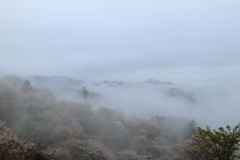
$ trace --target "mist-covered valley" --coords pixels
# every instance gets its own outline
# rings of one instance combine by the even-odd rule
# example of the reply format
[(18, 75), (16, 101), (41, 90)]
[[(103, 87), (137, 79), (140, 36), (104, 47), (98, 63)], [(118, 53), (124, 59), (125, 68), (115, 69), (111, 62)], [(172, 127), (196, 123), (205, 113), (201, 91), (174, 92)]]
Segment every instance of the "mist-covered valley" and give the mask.
[(142, 82), (106, 81), (108, 80), (100, 81), (88, 81), (76, 80), (65, 77), (56, 77), (33, 76), (29, 78), (34, 87), (39, 87), (48, 88), (58, 100), (69, 100), (79, 102), (84, 101), (81, 91), (84, 86), (90, 94), (86, 99), (86, 102), (90, 103), (93, 109), (97, 109), (99, 106), (116, 109), (116, 108), (123, 111), (128, 115), (133, 114), (149, 120), (151, 116), (158, 115), (162, 116), (185, 117), (197, 120), (202, 127), (208, 125), (214, 128), (217, 128), (222, 125), (235, 125), (238, 123), (238, 119), (229, 118), (229, 112), (233, 117), (237, 117), (238, 107), (240, 101), (238, 98), (238, 93), (237, 89), (233, 90), (233, 89), (224, 87), (202, 86), (203, 87), (187, 85), (150, 79)]
[[(204, 128), (207, 125), (214, 129), (224, 125), (229, 125), (233, 126), (238, 123), (237, 118), (231, 118), (238, 111), (237, 106), (239, 103), (234, 94), (229, 90), (222, 90), (204, 87), (200, 88), (150, 79), (146, 81), (140, 82), (105, 81), (95, 82), (76, 80), (70, 78), (51, 76), (53, 77), (40, 76), (20, 77), (12, 75), (6, 75), (0, 79), (0, 111), (1, 129), (0, 136), (3, 147), (0, 153), (4, 158), (29, 157), (34, 160), (40, 157), (47, 159), (61, 159), (65, 160), (86, 159), (94, 160), (101, 159), (117, 160), (144, 159), (163, 160), (172, 159), (187, 158), (197, 151), (197, 149), (189, 153), (191, 149), (192, 142), (188, 140), (191, 136), (198, 135), (198, 127)], [(29, 153), (21, 152), (21, 147), (26, 148)], [(229, 117), (229, 113), (233, 113), (232, 110), (237, 111)], [(14, 149), (16, 149), (16, 155)]]

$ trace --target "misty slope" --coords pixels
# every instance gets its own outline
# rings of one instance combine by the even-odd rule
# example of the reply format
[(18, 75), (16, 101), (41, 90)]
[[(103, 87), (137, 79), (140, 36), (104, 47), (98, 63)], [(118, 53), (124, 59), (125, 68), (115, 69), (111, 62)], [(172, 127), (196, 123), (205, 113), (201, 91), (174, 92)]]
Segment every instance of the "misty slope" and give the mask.
[[(6, 81), (7, 78), (0, 80), (0, 137), (8, 138), (6, 144), (0, 146), (8, 147), (8, 143), (15, 141), (7, 135), (12, 134), (14, 131), (5, 127), (2, 121), (6, 122), (6, 127), (11, 127), (18, 133), (14, 137), (17, 141), (15, 148), (19, 149), (23, 145), (37, 146), (37, 144), (44, 144), (50, 148), (46, 151), (46, 147), (39, 151), (42, 154), (54, 152), (54, 156), (60, 157), (64, 160), (76, 160), (80, 159), (87, 160), (114, 160), (139, 159), (157, 160), (161, 157), (163, 159), (168, 159), (173, 156), (173, 150), (176, 144), (182, 142), (183, 139), (188, 138), (194, 133), (191, 131), (197, 129), (193, 120), (183, 117), (167, 117), (157, 116), (147, 119), (139, 118), (134, 115), (127, 115), (123, 110), (104, 107), (99, 107), (95, 110), (93, 110), (90, 103), (86, 102), (77, 102), (61, 100), (56, 100), (54, 96), (48, 89), (32, 87), (30, 82), (17, 77), (12, 76), (11, 78), (24, 83), (21, 87), (14, 86), (16, 81)], [(4, 151), (0, 147), (0, 156), (2, 156)], [(14, 154), (14, 148), (7, 154)], [(27, 156), (26, 153), (20, 153), (23, 157)], [(25, 143), (24, 141), (31, 142), (36, 144)], [(18, 136), (24, 138), (19, 140)]]

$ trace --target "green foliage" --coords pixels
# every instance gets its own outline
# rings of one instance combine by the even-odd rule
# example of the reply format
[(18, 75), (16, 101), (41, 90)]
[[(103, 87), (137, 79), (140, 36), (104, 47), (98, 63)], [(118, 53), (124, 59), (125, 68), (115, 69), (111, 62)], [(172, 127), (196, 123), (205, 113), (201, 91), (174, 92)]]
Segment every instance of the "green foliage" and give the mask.
[(232, 160), (236, 158), (240, 158), (240, 157), (235, 155), (235, 154), (239, 149), (240, 143), (239, 145), (240, 139), (240, 125), (236, 125), (232, 130), (230, 126), (226, 126), (226, 130), (222, 127), (218, 128), (218, 130), (213, 130), (213, 131), (207, 126), (206, 130), (199, 128), (198, 129), (199, 135), (194, 136), (192, 140), (196, 142), (195, 145), (199, 146), (200, 151), (206, 158), (207, 159), (228, 160)]

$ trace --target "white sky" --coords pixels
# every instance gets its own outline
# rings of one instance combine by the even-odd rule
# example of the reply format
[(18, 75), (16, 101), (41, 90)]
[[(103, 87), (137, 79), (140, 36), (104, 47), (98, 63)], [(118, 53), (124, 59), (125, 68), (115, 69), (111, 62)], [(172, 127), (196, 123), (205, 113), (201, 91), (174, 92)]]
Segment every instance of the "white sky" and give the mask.
[(39, 75), (54, 76), (58, 75), (85, 80), (111, 80), (134, 81), (143, 81), (150, 78), (184, 84), (205, 85), (238, 85), (240, 77), (240, 0), (213, 0), (209, 1), (205, 0), (105, 0), (33, 0), (0, 0), (0, 75), (11, 74), (27, 76), (32, 75)]

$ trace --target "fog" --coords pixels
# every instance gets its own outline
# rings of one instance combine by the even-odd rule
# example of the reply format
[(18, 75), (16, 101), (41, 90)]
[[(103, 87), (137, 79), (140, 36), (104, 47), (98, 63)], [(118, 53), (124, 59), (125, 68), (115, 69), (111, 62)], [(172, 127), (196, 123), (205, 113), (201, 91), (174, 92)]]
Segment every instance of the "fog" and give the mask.
[[(85, 0), (79, 1), (50, 1), (10, 0), (0, 2), (0, 76), (14, 75), (29, 79), (36, 88), (38, 84), (31, 80), (31, 76), (63, 76), (83, 82), (76, 85), (60, 86), (43, 85), (39, 87), (49, 87), (59, 99), (80, 101), (73, 92), (86, 86), (87, 90), (100, 95), (99, 97), (85, 100), (95, 109), (101, 106), (121, 109), (127, 114), (133, 114), (148, 119), (153, 115), (166, 116), (184, 116), (194, 119), (203, 126), (208, 125), (214, 127), (229, 125), (236, 125), (239, 121), (238, 117), (239, 107), (240, 53), (239, 55), (240, 34), (239, 30), (240, 26), (240, 1), (208, 1), (204, 0), (190, 1), (146, 1), (142, 0), (104, 1)], [(150, 78), (165, 82), (169, 82), (173, 84), (163, 84), (157, 85), (140, 83)], [(118, 81), (127, 82), (122, 85), (112, 86), (102, 83), (104, 81)]]
[(91, 105), (96, 107), (101, 106), (112, 108), (118, 108), (129, 114), (134, 114), (138, 116), (149, 120), (152, 115), (164, 116), (185, 117), (190, 118), (196, 120), (203, 128), (207, 125), (216, 128), (223, 126), (229, 125), (234, 126), (240, 122), (238, 118), (240, 100), (238, 96), (240, 91), (218, 88), (205, 88), (197, 89), (193, 87), (183, 86), (175, 87), (182, 90), (193, 94), (194, 101), (189, 100), (189, 97), (185, 97), (185, 95), (180, 95), (176, 96), (167, 94), (165, 91), (174, 86), (164, 86), (148, 85), (146, 86), (122, 87), (103, 87), (93, 88), (89, 87), (89, 89), (93, 91), (102, 95), (102, 98)]
[(196, 86), (177, 84), (170, 82), (159, 81), (151, 79), (143, 82), (104, 81), (79, 81), (63, 77), (43, 77), (37, 76), (33, 77), (24, 77), (30, 79), (34, 87), (45, 87), (51, 90), (58, 100), (69, 100), (79, 102), (83, 102), (84, 100), (77, 90), (81, 90), (84, 86), (90, 93), (96, 94), (93, 96), (86, 97), (86, 102), (90, 104), (95, 112), (100, 107), (105, 107), (114, 109), (118, 109), (124, 112), (127, 116), (134, 115), (145, 119), (150, 120), (152, 116), (157, 116), (184, 117), (195, 120), (202, 127), (209, 126), (213, 128), (229, 125), (233, 126), (239, 123), (238, 114), (240, 101), (238, 97), (239, 92), (236, 88), (213, 86)]

